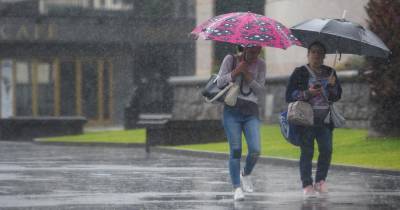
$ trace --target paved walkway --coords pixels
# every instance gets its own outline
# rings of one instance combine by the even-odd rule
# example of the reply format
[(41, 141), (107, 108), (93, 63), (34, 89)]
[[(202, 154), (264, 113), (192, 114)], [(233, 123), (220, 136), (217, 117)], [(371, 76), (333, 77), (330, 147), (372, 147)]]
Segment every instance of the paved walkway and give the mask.
[(226, 160), (211, 158), (203, 158), (154, 152), (149, 155), (145, 153), (143, 148), (123, 147), (88, 146), (70, 146), (42, 145), (26, 142), (0, 142), (0, 209), (147, 209), (210, 209), (214, 210), (225, 209), (349, 209), (353, 210), (362, 209), (400, 209), (400, 176), (375, 173), (352, 172), (337, 170), (332, 170), (329, 177), (330, 191), (328, 196), (308, 200), (304, 200), (301, 194), (297, 167), (284, 165), (258, 164), (253, 177), (255, 185), (255, 193), (246, 195), (246, 200), (242, 202), (233, 202), (231, 188), (229, 181)]

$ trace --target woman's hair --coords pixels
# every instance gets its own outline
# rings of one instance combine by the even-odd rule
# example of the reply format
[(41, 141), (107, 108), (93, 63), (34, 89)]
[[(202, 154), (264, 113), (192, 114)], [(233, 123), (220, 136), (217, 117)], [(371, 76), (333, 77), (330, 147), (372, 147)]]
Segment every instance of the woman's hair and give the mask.
[(326, 49), (325, 45), (318, 41), (316, 41), (312, 43), (308, 46), (308, 54), (310, 51), (311, 47), (316, 46), (321, 47), (319, 48), (323, 49), (323, 53), (326, 54)]
[(239, 52), (243, 52), (244, 48), (243, 46), (239, 45), (237, 45), (237, 51)]

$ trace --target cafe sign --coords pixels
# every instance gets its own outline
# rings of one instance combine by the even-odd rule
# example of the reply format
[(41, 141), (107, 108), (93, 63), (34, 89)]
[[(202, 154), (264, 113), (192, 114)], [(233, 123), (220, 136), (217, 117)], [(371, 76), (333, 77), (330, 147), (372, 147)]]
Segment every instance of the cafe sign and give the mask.
[(0, 40), (53, 40), (55, 39), (57, 35), (57, 31), (56, 26), (55, 24), (50, 23), (48, 24), (0, 24)]

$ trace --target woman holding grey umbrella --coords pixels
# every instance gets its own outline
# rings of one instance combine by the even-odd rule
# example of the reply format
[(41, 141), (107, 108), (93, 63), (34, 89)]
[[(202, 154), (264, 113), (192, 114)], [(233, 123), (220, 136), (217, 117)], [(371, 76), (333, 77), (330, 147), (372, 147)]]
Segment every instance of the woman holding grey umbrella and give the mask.
[[(332, 136), (333, 126), (331, 122), (327, 124), (324, 120), (329, 112), (329, 102), (334, 102), (340, 100), (342, 90), (334, 69), (324, 65), (323, 64), (326, 52), (325, 46), (319, 42), (314, 42), (309, 45), (307, 54), (308, 64), (295, 69), (290, 77), (286, 92), (286, 100), (288, 103), (296, 101), (306, 101), (310, 103), (313, 109), (314, 115), (314, 125), (309, 127), (302, 127), (301, 132), (301, 137), (300, 147), (301, 151), (300, 160), (300, 173), (304, 196), (314, 196), (318, 193), (326, 193), (328, 189), (326, 184), (326, 180), (331, 161), (332, 151)], [(314, 150), (314, 139), (316, 139), (318, 146), (319, 154), (315, 179), (315, 183), (313, 183), (312, 174), (312, 161)]]

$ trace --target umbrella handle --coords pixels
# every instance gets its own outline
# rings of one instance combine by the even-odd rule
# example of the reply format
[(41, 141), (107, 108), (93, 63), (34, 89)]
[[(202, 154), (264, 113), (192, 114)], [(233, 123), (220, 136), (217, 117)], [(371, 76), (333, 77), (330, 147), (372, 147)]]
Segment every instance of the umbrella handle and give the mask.
[(346, 12), (348, 11), (344, 10), (343, 11), (342, 18), (344, 21), (346, 14)]
[(340, 62), (341, 58), (341, 53), (339, 53), (339, 59), (337, 59), (338, 52), (336, 50), (334, 61), (333, 66), (334, 68), (336, 64), (336, 60), (339, 60)]
[(337, 57), (337, 53), (336, 51), (333, 63), (333, 68), (335, 68)]

